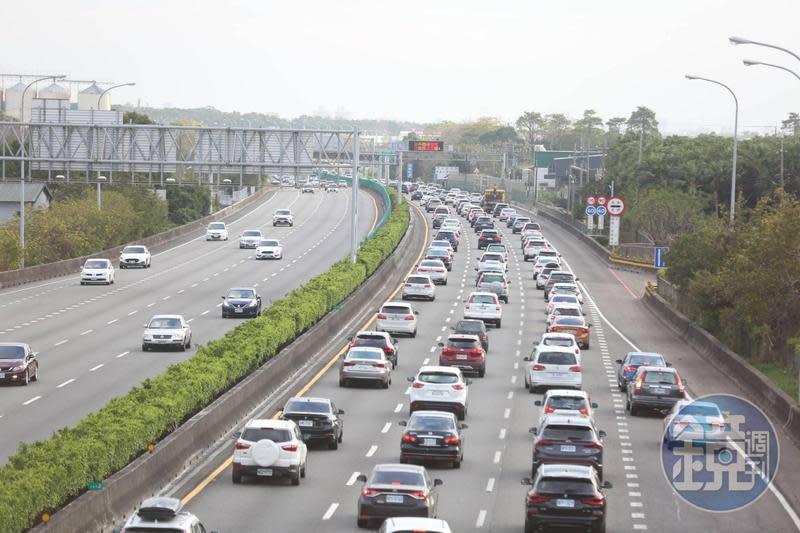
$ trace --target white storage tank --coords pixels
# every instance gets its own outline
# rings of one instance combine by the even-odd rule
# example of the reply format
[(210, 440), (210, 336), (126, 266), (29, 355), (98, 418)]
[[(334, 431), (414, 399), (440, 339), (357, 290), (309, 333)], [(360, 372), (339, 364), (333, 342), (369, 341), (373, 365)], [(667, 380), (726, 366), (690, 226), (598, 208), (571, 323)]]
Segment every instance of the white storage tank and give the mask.
[(23, 113), (23, 117), (20, 117), (20, 107), (22, 103), (22, 95), (27, 85), (23, 82), (19, 82), (5, 90), (5, 100), (6, 114), (18, 120), (28, 121), (30, 117), (31, 104), (35, 91), (34, 87), (29, 88), (25, 96), (25, 101)]
[(78, 110), (103, 110), (107, 111), (111, 109), (109, 93), (106, 93), (102, 98), (98, 106), (98, 99), (104, 90), (96, 84), (94, 82), (93, 84), (80, 91), (78, 94)]
[(56, 83), (52, 83), (52, 84), (45, 88), (39, 91), (38, 98), (42, 99), (46, 99), (69, 100), (70, 96), (69, 90), (62, 86)]

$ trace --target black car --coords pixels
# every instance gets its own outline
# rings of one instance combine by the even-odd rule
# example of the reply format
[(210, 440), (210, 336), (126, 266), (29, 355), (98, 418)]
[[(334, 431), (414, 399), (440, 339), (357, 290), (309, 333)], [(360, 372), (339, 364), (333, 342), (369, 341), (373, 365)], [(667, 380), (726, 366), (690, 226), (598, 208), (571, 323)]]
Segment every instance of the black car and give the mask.
[(640, 409), (652, 409), (664, 412), (670, 410), (680, 400), (685, 399), (685, 387), (686, 381), (682, 380), (676, 369), (669, 367), (650, 367), (640, 366), (627, 388), (626, 408), (632, 416), (638, 414)]
[(222, 296), (223, 302), (221, 309), (222, 314), (222, 318), (235, 317), (255, 317), (260, 315), (262, 306), (261, 297), (253, 288), (231, 288), (226, 296)]
[(343, 410), (337, 408), (331, 400), (324, 398), (294, 397), (289, 399), (282, 411), (281, 419), (295, 421), (302, 435), (305, 442), (325, 442), (330, 449), (337, 449), (343, 438), (343, 422), (340, 416), (344, 414)]
[(418, 200), (422, 198), (423, 197), (423, 193), (419, 190), (415, 190), (411, 195), (411, 200)]
[(356, 478), (364, 483), (357, 505), (357, 524), (360, 529), (382, 523), (386, 518), (405, 516), (435, 518), (438, 512), (438, 488), (443, 482), (439, 479), (432, 479), (424, 467), (405, 464), (379, 464), (374, 467), (368, 478), (364, 473)]
[(566, 415), (548, 414), (539, 428), (533, 427), (530, 431), (535, 437), (532, 460), (532, 475), (535, 477), (539, 467), (544, 464), (560, 463), (579, 464), (591, 466), (597, 470), (599, 478), (603, 479), (603, 445), (601, 439), (606, 435), (604, 431), (596, 430), (593, 421), (589, 418)]
[[(561, 266), (557, 263), (546, 263), (542, 270), (537, 274), (535, 270), (533, 272), (533, 278), (535, 281), (538, 277), (543, 276), (543, 279), (547, 279), (552, 272), (560, 270)], [(538, 283), (536, 288), (539, 288)]]
[(449, 241), (454, 252), (458, 252), (458, 237), (454, 231), (444, 230), (437, 233), (434, 240), (445, 240)]
[(29, 345), (24, 343), (9, 342), (0, 344), (0, 383), (4, 382), (24, 385), (28, 385), (30, 381), (38, 381), (38, 362), (35, 351), (34, 353)]
[(479, 233), (484, 230), (489, 229), (494, 229), (494, 224), (493, 220), (489, 217), (485, 216), (480, 216), (482, 217), (477, 217), (475, 224), (473, 225), (475, 233)]
[(465, 424), (459, 423), (453, 413), (437, 411), (415, 411), (408, 421), (402, 421), (398, 424), (406, 428), (401, 438), (400, 463), (406, 463), (413, 461), (445, 461), (451, 463), (454, 468), (460, 468), (464, 455), (464, 442), (462, 430), (468, 428)]
[(525, 533), (530, 533), (541, 530), (549, 530), (555, 527), (570, 527), (589, 530), (593, 533), (606, 533), (606, 502), (602, 489), (613, 488), (610, 482), (601, 482), (593, 468), (587, 466), (566, 464), (543, 465), (533, 480), (526, 478), (522, 480), (522, 484), (531, 486), (526, 497)]
[(478, 241), (478, 250), (484, 249), (490, 244), (502, 242), (502, 238), (500, 234), (497, 230), (483, 230), (480, 235)]
[(579, 279), (573, 273), (565, 271), (552, 271), (544, 288), (544, 300), (548, 302), (550, 290), (555, 283), (576, 283)]
[(441, 248), (434, 247), (428, 249), (424, 258), (423, 259), (441, 260), (444, 264), (447, 270), (450, 271), (452, 270), (452, 259), (448, 250)]
[(506, 208), (510, 207), (508, 203), (497, 203), (494, 208), (492, 212), (492, 216), (494, 217), (498, 217), (502, 210)]
[(620, 391), (626, 391), (629, 382), (633, 380), (638, 368), (642, 366), (661, 367), (669, 367), (672, 365), (666, 361), (663, 355), (657, 353), (647, 352), (629, 352), (624, 359), (617, 359), (617, 384)]
[(464, 319), (459, 321), (453, 326), (450, 329), (456, 334), (477, 335), (481, 341), (484, 351), (489, 352), (489, 339), (485, 323), (481, 320)]

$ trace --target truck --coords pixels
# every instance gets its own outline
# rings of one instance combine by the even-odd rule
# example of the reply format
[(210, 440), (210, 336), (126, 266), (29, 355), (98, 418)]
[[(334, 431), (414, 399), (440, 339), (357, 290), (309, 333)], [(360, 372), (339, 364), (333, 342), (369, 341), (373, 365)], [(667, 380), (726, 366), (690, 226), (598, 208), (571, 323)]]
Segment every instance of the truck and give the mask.
[(506, 191), (495, 187), (483, 190), (483, 197), (482, 206), (485, 212), (490, 213), (494, 210), (496, 204), (506, 202), (507, 200)]

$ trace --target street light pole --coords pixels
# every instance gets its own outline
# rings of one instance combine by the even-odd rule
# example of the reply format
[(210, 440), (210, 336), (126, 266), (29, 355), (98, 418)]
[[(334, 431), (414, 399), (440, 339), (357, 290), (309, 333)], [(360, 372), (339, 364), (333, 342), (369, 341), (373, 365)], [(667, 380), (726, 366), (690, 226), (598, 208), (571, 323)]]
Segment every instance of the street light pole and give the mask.
[(699, 80), (704, 81), (718, 85), (726, 89), (732, 96), (734, 100), (735, 108), (733, 143), (732, 172), (731, 181), (730, 216), (730, 223), (733, 224), (735, 216), (736, 190), (737, 153), (738, 137), (738, 109), (739, 111), (738, 99), (732, 89), (728, 86), (718, 81), (702, 77), (687, 74), (685, 77), (690, 80)]
[(102, 210), (101, 183), (106, 181), (107, 177), (103, 175), (101, 175), (97, 177), (97, 204), (98, 210)]
[(360, 153), (360, 136), (358, 128), (354, 128), (353, 137), (352, 184), (351, 229), (351, 243), (350, 258), (352, 263), (356, 263), (356, 259), (358, 244), (358, 192), (359, 180), (358, 173)]
[(755, 41), (745, 38), (733, 36), (728, 39), (733, 45), (750, 44), (776, 49), (782, 51), (791, 55), (800, 61), (800, 56), (794, 52), (785, 48), (775, 45), (767, 43)]
[(782, 70), (787, 72), (791, 74), (800, 81), (800, 75), (796, 72), (786, 67), (779, 65), (758, 61), (745, 59), (742, 63), (746, 66), (753, 66), (758, 65), (770, 67)]
[(130, 83), (126, 83), (113, 86), (106, 89), (102, 92), (98, 98), (97, 107), (98, 111), (100, 108), (100, 104), (104, 95), (110, 91), (116, 88), (128, 86), (134, 86), (137, 84), (134, 82), (128, 82)]

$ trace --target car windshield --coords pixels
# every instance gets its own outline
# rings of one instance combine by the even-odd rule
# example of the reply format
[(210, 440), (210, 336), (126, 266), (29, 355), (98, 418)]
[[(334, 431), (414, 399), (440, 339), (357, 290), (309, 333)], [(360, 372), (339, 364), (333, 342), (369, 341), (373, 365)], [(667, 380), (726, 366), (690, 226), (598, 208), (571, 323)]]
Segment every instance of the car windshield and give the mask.
[(584, 322), (582, 318), (572, 317), (560, 317), (556, 319), (555, 325), (572, 326), (579, 326), (583, 327), (585, 326)]
[(151, 329), (181, 329), (181, 323), (180, 319), (174, 318), (155, 318), (150, 321), (148, 328)]
[(564, 281), (571, 281), (573, 278), (572, 274), (566, 273), (554, 273), (551, 277), (551, 281), (555, 282)]
[(382, 307), (381, 312), (387, 314), (399, 314), (406, 315), (411, 314), (411, 310), (408, 307), (400, 305), (386, 305)]
[(493, 237), (498, 235), (498, 232), (495, 230), (486, 230), (482, 232), (481, 236), (484, 237)]
[(261, 232), (256, 230), (247, 230), (249, 231), (244, 231), (242, 235), (245, 237), (255, 237), (255, 236), (259, 237), (261, 236)]
[(578, 410), (587, 407), (585, 399), (580, 397), (560, 396), (551, 396), (547, 402), (547, 406), (554, 409), (571, 410)]
[(210, 229), (225, 229), (225, 224), (223, 223), (212, 223), (207, 227)]
[(632, 365), (649, 366), (665, 366), (663, 358), (657, 355), (631, 355), (629, 358), (628, 364)]
[(420, 276), (412, 276), (408, 278), (407, 283), (410, 284), (430, 284), (430, 279), (426, 277)]
[(322, 413), (330, 413), (330, 404), (326, 402), (295, 400), (290, 400), (286, 405), (284, 409), (284, 413), (291, 412)]
[(542, 430), (540, 437), (543, 439), (561, 441), (590, 441), (594, 440), (591, 428), (584, 426), (558, 425), (548, 425)]
[(370, 480), (370, 484), (377, 485), (397, 485), (420, 486), (425, 486), (423, 475), (419, 472), (379, 470), (374, 472)]
[(502, 253), (506, 251), (505, 249), (505, 245), (499, 244), (492, 244), (487, 247), (487, 251), (494, 252)]
[(21, 359), (25, 356), (25, 351), (24, 347), (20, 346), (7, 346), (0, 346), (0, 359)]
[(452, 431), (456, 430), (455, 421), (449, 417), (438, 416), (414, 415), (409, 421), (407, 427), (408, 430), (417, 431)]
[(252, 442), (257, 442), (261, 440), (270, 440), (274, 442), (287, 442), (292, 440), (291, 433), (290, 431), (284, 429), (266, 428), (259, 428), (251, 427), (244, 430), (241, 439)]
[(435, 249), (429, 249), (428, 254), (430, 256), (439, 256), (443, 257), (445, 256), (449, 256), (449, 252), (447, 250), (443, 250), (434, 248)]
[(449, 241), (445, 240), (435, 240), (437, 241), (432, 241), (430, 245), (432, 247), (438, 247), (449, 248), (451, 245)]
[(234, 289), (229, 291), (227, 298), (236, 299), (253, 299), (255, 296), (255, 292), (250, 289)]
[(457, 375), (451, 373), (437, 372), (424, 372), (417, 375), (417, 380), (424, 383), (439, 384), (449, 384), (456, 383), (460, 380)]
[(536, 493), (540, 494), (580, 496), (591, 496), (595, 495), (595, 488), (593, 484), (590, 480), (586, 480), (569, 478), (542, 478), (536, 486)]
[(275, 247), (280, 246), (279, 241), (275, 240), (262, 240), (259, 242), (259, 246), (266, 247)]
[(123, 253), (136, 254), (146, 253), (145, 252), (145, 248), (140, 246), (128, 246), (123, 249)]
[(479, 343), (477, 340), (467, 339), (449, 339), (447, 345), (450, 348), (475, 348), (479, 347)]
[(385, 347), (386, 341), (384, 337), (375, 335), (366, 335), (364, 336), (358, 336), (356, 337), (354, 346), (362, 346), (377, 347), (381, 348)]
[[(346, 359), (350, 360), (351, 359), (378, 360), (382, 360), (383, 356), (381, 352), (377, 351), (369, 350), (365, 350), (351, 349), (348, 353)], [(363, 346), (378, 347), (382, 347), (379, 345), (370, 343), (369, 344), (364, 343)]]
[(669, 385), (673, 385), (677, 384), (676, 378), (675, 374), (671, 372), (661, 371), (649, 371), (645, 373), (644, 380), (645, 383), (665, 384)]
[(100, 269), (108, 267), (108, 262), (104, 260), (90, 260), (85, 263), (84, 268), (91, 269)]
[(574, 353), (570, 352), (540, 352), (538, 356), (537, 362), (541, 364), (566, 365), (574, 365), (576, 362), (576, 357)]
[(572, 339), (566, 338), (561, 338), (558, 337), (554, 338), (544, 338), (543, 345), (547, 346), (568, 347), (572, 347), (574, 343)]
[(495, 297), (492, 295), (483, 295), (477, 294), (479, 295), (473, 295), (470, 300), (471, 303), (491, 304), (495, 303)]

